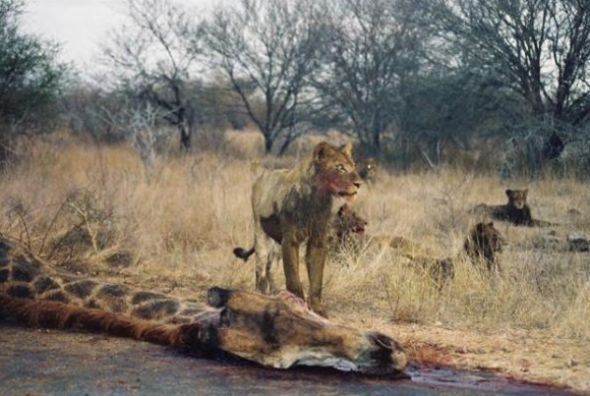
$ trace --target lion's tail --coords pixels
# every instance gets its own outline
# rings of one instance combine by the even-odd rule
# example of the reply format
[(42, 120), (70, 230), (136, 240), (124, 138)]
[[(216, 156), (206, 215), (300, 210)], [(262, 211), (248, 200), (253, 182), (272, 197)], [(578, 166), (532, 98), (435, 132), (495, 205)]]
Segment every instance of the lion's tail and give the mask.
[(249, 258), (255, 251), (255, 247), (250, 248), (252, 249), (247, 250), (241, 247), (237, 247), (233, 249), (233, 251), (234, 255), (239, 258), (246, 262)]

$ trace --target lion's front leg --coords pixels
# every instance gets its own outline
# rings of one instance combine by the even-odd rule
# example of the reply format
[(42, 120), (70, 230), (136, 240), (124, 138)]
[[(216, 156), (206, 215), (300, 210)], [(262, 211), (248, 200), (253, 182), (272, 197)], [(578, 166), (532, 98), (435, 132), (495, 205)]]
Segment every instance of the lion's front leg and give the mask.
[(280, 263), (282, 256), (282, 251), (281, 246), (277, 244), (273, 240), (271, 249), (269, 251), (266, 273), (267, 273), (268, 279), (269, 294), (273, 295), (280, 291), (278, 290), (272, 274), (272, 268), (276, 263)]
[(289, 235), (283, 235), (282, 246), (283, 265), (286, 282), (286, 286), (289, 291), (301, 298), (304, 299), (304, 294), (302, 284), (299, 275), (299, 242), (294, 238)]
[(323, 235), (315, 235), (310, 238), (307, 245), (306, 256), (306, 262), (310, 286), (308, 303), (312, 310), (320, 315), (325, 316), (325, 313), (322, 308), (321, 303), (321, 298), (323, 282), (323, 273), (328, 249), (326, 237)]

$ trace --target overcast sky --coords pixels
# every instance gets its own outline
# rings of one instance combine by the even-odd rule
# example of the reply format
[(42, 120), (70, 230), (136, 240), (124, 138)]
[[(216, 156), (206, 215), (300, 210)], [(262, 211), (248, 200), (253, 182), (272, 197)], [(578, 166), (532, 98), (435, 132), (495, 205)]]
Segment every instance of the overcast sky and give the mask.
[[(62, 44), (62, 58), (67, 61), (72, 61), (77, 66), (83, 68), (92, 68), (92, 64), (100, 48), (100, 43), (105, 41), (108, 32), (119, 24), (124, 18), (124, 10), (123, 1), (119, 0), (27, 0), (23, 19), (26, 30), (58, 42)], [(220, 0), (185, 0), (181, 3), (202, 8), (210, 7)]]

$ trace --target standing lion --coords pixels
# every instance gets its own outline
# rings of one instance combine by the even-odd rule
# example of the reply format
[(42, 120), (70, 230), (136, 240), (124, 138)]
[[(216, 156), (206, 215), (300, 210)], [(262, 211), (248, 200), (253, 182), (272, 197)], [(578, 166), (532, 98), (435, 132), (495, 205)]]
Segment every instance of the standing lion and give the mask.
[(263, 293), (270, 293), (274, 287), (270, 271), (274, 260), (271, 243), (279, 243), (281, 247), (287, 290), (304, 299), (304, 293), (299, 274), (299, 248), (302, 243), (307, 242), (305, 259), (309, 278), (309, 289), (308, 304), (316, 312), (322, 314), (321, 299), (324, 266), (329, 246), (329, 236), (330, 218), (334, 210), (335, 199), (342, 198), (349, 204), (354, 200), (361, 183), (352, 155), (352, 144), (347, 144), (339, 148), (323, 142), (316, 146), (310, 159), (303, 162), (296, 168), (289, 170), (266, 170), (254, 183), (252, 193), (252, 203), (254, 218), (254, 244), (256, 259), (256, 288)]

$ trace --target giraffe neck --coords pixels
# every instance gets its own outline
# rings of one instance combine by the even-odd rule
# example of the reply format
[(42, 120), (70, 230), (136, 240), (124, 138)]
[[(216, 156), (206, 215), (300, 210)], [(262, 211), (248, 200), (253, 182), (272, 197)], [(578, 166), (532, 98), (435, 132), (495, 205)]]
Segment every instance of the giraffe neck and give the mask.
[(122, 314), (139, 319), (174, 324), (197, 322), (218, 314), (218, 310), (203, 304), (191, 300), (174, 298), (163, 294), (136, 289), (122, 285), (98, 282), (90, 279), (85, 279), (57, 271), (48, 266), (43, 262), (15, 244), (4, 239), (0, 239), (0, 294), (12, 298), (22, 298), (43, 301), (54, 301), (85, 308), (91, 308), (116, 314)]

